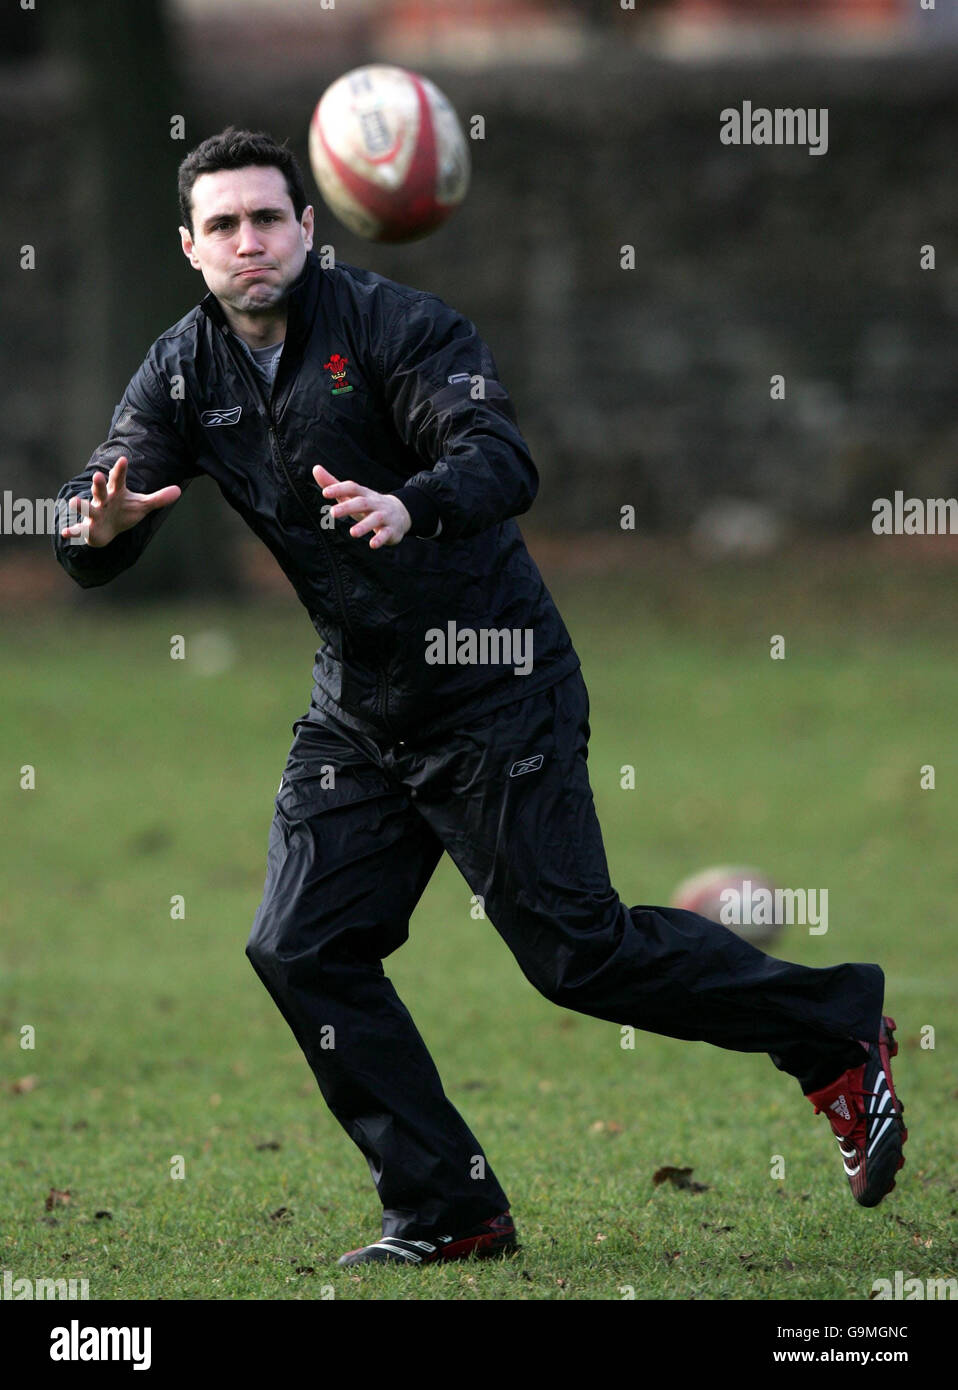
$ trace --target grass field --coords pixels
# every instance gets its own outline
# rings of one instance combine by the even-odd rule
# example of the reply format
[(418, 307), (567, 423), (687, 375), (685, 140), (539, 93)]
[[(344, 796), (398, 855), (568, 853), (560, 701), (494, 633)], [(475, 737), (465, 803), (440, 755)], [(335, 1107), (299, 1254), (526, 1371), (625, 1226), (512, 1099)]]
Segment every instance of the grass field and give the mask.
[[(934, 563), (890, 571), (868, 559), (814, 564), (798, 553), (781, 562), (691, 570), (680, 556), (618, 576), (549, 576), (582, 658), (593, 706), (590, 768), (614, 883), (627, 902), (665, 902), (678, 878), (715, 861), (754, 861), (784, 884), (829, 889), (828, 934), (788, 928), (776, 953), (810, 965), (875, 959), (884, 966), (902, 1048), (895, 1072), (912, 1130), (897, 1191), (873, 1212), (852, 1202), (828, 1125), (768, 1059), (639, 1033), (634, 1051), (621, 1049), (618, 1027), (552, 1007), (529, 987), (489, 922), (472, 920), (469, 889), (445, 859), (414, 919), (410, 941), (386, 966), (433, 1052), (445, 1083), (510, 1195), (524, 1249), (507, 1263), (341, 1271), (336, 1256), (379, 1233), (378, 1202), (363, 1160), (326, 1110), (302, 1055), (243, 954), (262, 886), (272, 801), (296, 719), (308, 705), (313, 630), (293, 598), (265, 609), (151, 608), (116, 611), (95, 594), (43, 619), (7, 619), (2, 637), (3, 895), (0, 905), (0, 1267), (19, 1277), (86, 1277), (92, 1299), (607, 1299), (868, 1300), (874, 1279), (956, 1275), (958, 1072), (955, 1060), (956, 746), (953, 570)], [(238, 659), (218, 675), (169, 658), (171, 635), (226, 632)], [(651, 1183), (661, 1165), (691, 1167), (704, 1192)], [(769, 659), (771, 635), (786, 637), (786, 660)], [(935, 765), (936, 789), (920, 789), (920, 767)], [(622, 765), (635, 765), (636, 790), (620, 788)], [(20, 789), (20, 768), (36, 767), (35, 790)], [(170, 919), (172, 895), (184, 895), (186, 919)], [(785, 1159), (785, 1180), (769, 1176), (773, 1154)], [(935, 1027), (935, 1049), (919, 1046), (923, 1026)], [(170, 1179), (172, 1156), (183, 1156), (186, 1177)], [(35, 1048), (20, 1047), (23, 1026), (35, 1028)]]

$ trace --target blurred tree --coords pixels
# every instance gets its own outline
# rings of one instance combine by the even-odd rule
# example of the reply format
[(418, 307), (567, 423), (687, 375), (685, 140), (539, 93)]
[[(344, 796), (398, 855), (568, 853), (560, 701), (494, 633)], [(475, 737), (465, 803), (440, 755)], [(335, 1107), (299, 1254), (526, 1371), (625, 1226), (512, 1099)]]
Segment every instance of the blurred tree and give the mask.
[[(78, 110), (71, 167), (65, 173), (65, 211), (74, 227), (71, 275), (64, 302), (70, 350), (71, 410), (66, 442), (70, 449), (69, 473), (82, 469), (93, 446), (104, 438), (117, 400), (154, 339), (188, 310), (205, 289), (194, 272), (186, 270), (177, 233), (176, 172), (192, 138), (184, 91), (175, 62), (163, 0), (84, 0), (82, 7), (65, 0), (44, 0), (46, 42), (51, 52), (71, 62), (79, 74)], [(224, 524), (224, 505), (213, 485), (201, 478), (195, 482), (138, 564), (106, 592), (118, 598), (153, 596), (198, 589), (205, 593), (234, 593), (237, 587), (230, 524)]]

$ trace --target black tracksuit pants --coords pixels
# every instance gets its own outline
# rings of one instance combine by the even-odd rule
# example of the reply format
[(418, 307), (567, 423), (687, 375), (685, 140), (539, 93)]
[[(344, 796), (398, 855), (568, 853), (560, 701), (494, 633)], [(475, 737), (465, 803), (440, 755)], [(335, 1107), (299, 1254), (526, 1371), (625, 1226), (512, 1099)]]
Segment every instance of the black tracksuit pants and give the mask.
[(465, 723), (453, 733), (391, 746), (347, 728), (314, 706), (294, 726), (295, 737), (275, 804), (264, 893), (246, 953), (292, 1029), (333, 1113), (365, 1155), (383, 1205), (383, 1234), (407, 1236), (460, 1232), (510, 1205), (489, 1164), (478, 1178), (480, 1145), (445, 1095), (432, 1059), (380, 962), (407, 939), (409, 919), (445, 848), (531, 983), (555, 1004), (622, 1025), (735, 1050), (769, 1052), (775, 1065), (797, 1077), (805, 1092), (827, 1084), (864, 1055), (853, 1039), (877, 1038), (885, 982), (878, 965), (850, 963), (816, 970), (773, 959), (722, 926), (687, 911), (623, 904), (611, 886), (587, 772), (588, 696), (578, 669), (552, 687)]

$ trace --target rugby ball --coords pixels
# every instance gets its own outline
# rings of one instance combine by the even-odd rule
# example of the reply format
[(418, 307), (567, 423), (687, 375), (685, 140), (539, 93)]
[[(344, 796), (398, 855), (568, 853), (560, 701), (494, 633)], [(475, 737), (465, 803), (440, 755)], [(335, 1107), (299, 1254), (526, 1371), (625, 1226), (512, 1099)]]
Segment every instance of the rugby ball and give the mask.
[(672, 895), (672, 906), (690, 911), (720, 923), (757, 947), (765, 950), (780, 934), (783, 924), (776, 916), (774, 885), (759, 869), (734, 866), (715, 866), (702, 871), (681, 882)]
[(326, 205), (347, 228), (365, 239), (383, 242), (404, 242), (423, 238), (445, 222), (465, 198), (471, 176), (468, 145), (454, 107), (434, 83), (411, 70), (376, 63), (354, 69), (331, 83), (314, 109), (309, 129), (309, 158), (316, 181)]

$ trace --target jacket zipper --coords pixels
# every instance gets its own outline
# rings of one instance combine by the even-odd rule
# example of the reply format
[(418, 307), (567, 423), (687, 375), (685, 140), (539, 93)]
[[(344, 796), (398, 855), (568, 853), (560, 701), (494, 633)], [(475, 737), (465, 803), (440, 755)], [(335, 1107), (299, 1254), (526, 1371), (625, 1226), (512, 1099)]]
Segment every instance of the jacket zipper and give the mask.
[[(346, 605), (345, 596), (336, 558), (331, 550), (328, 539), (301, 498), (290, 476), (275, 427), (271, 401), (268, 406), (270, 424), (269, 431), (271, 446), (293, 495), (308, 514), (311, 522), (320, 537), (327, 555), (339, 605), (345, 627), (352, 633)], [(383, 724), (393, 738), (397, 737), (387, 716), (388, 683), (385, 671), (376, 666), (378, 705)]]
[(388, 717), (388, 678), (384, 669), (377, 667), (377, 683), (380, 689), (379, 708), (383, 724), (390, 732), (392, 736), (396, 736)]
[[(295, 486), (288, 470), (279, 440), (272, 405), (272, 394), (267, 398), (260, 383), (254, 379), (247, 369), (247, 364), (239, 361), (240, 353), (234, 353), (227, 342), (228, 348), (265, 407), (271, 451), (280, 468), (289, 488), (320, 538), (333, 580), (337, 601), (345, 630), (354, 636), (349, 616), (338, 563), (326, 536)], [(388, 680), (384, 669), (377, 667), (377, 704), (384, 726), (395, 739), (396, 733), (388, 719)]]
[(257, 380), (245, 361), (241, 350), (233, 348), (229, 341), (229, 331), (224, 329), (224, 337), (228, 351), (254, 393), (260, 400), (266, 418), (271, 450), (274, 460), (279, 466), (288, 487), (320, 538), (333, 580), (338, 605), (344, 628), (351, 632), (351, 626), (346, 605), (344, 591), (335, 558), (331, 552), (327, 538), (293, 482), (284, 458), (276, 430), (276, 422), (273, 412), (271, 394), (268, 398), (262, 388), (261, 382)]
[[(311, 522), (321, 539), (327, 555), (340, 609), (345, 627), (351, 632), (345, 597), (337, 560), (332, 552), (327, 538), (302, 500), (289, 474), (276, 431), (271, 401), (268, 405), (270, 423), (269, 432), (272, 449), (294, 496), (309, 516)], [(395, 739), (396, 735), (387, 716), (388, 683), (385, 671), (381, 668), (376, 667), (378, 706), (383, 724)]]
[(341, 577), (336, 559), (332, 552), (327, 538), (295, 486), (289, 473), (276, 430), (271, 405), (268, 405), (269, 424), (268, 429), (272, 452), (293, 495), (309, 518), (311, 524), (321, 539), (332, 576), (338, 604), (344, 627), (352, 633)]

